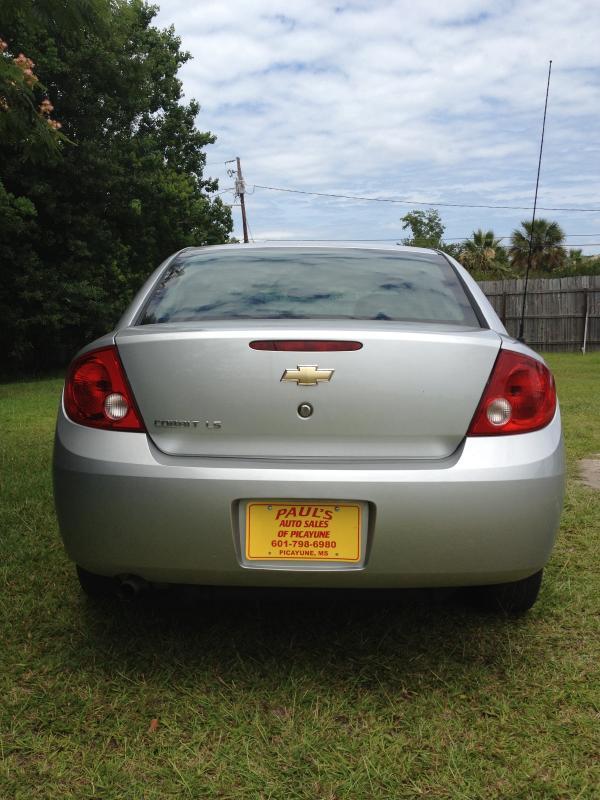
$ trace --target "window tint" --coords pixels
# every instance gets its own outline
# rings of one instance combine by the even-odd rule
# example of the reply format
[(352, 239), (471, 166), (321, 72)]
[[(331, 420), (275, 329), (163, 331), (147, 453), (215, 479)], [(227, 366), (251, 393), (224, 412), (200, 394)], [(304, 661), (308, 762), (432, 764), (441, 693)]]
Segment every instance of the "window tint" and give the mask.
[(142, 315), (140, 324), (232, 319), (329, 319), (378, 320), (437, 322), (480, 327), (473, 308), (453, 268), (441, 257), (377, 251), (344, 249), (251, 249), (244, 251), (232, 248), (229, 252), (225, 250), (194, 254), (184, 254), (174, 261), (155, 289)]

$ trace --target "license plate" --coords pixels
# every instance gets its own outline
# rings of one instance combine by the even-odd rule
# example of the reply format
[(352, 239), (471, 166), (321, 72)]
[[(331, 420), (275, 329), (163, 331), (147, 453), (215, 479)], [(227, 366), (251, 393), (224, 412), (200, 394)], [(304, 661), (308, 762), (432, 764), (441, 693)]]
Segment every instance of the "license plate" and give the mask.
[(251, 501), (246, 505), (246, 560), (272, 560), (325, 562), (329, 561), (358, 562), (361, 556), (361, 508), (359, 504), (345, 503), (302, 502), (298, 503)]

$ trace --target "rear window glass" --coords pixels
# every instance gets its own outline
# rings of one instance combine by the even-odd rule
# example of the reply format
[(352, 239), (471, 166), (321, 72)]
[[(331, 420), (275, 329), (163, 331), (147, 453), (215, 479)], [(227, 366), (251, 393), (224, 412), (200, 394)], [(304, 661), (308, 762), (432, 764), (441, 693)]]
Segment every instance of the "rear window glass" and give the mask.
[(480, 327), (476, 314), (454, 270), (443, 258), (415, 256), (391, 252), (357, 250), (250, 249), (245, 251), (237, 249), (182, 255), (173, 262), (155, 289), (142, 314), (140, 324), (217, 320), (256, 319), (333, 319), (434, 322)]

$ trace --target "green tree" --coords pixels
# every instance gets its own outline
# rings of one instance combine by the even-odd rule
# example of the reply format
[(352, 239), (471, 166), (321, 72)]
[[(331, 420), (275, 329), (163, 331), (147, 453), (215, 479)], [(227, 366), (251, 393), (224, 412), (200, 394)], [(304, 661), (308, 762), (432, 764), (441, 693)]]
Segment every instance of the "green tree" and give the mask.
[(568, 259), (574, 267), (576, 265), (581, 265), (583, 261), (583, 253), (581, 248), (570, 248), (568, 252)]
[(43, 97), (44, 88), (34, 71), (35, 63), (23, 53), (14, 54), (10, 52), (8, 43), (0, 37), (0, 141), (11, 144), (13, 148), (21, 153), (22, 157), (42, 161), (56, 155), (61, 137), (59, 133), (61, 123), (51, 117), (52, 105), (48, 99)]
[(421, 210), (416, 208), (401, 218), (403, 229), (410, 229), (412, 236), (401, 240), (404, 245), (442, 250), (457, 259), (461, 251), (461, 245), (442, 241), (445, 228), (438, 211), (434, 209)]
[(16, 2), (0, 0), (0, 22), (3, 27), (0, 31), (0, 140), (5, 146), (9, 144), (22, 160), (44, 162), (55, 159), (65, 138), (60, 133), (61, 123), (52, 116), (53, 106), (48, 97), (47, 89), (36, 74), (36, 64), (28, 55), (20, 50), (19, 43), (12, 38), (10, 42), (2, 38), (7, 32), (23, 29), (30, 31), (42, 30), (54, 37), (59, 32), (63, 39), (74, 38), (82, 26), (92, 27), (99, 34), (105, 32), (109, 6), (106, 0), (83, 0), (67, 3), (62, 0), (20, 0)]
[(471, 238), (466, 240), (461, 246), (460, 259), (462, 264), (471, 271), (476, 272), (508, 271), (508, 267), (505, 250), (502, 246), (500, 240), (495, 238), (493, 230), (484, 231), (480, 228), (472, 233)]
[(425, 210), (413, 210), (409, 212), (401, 219), (403, 229), (410, 229), (412, 235), (402, 240), (404, 245), (437, 249), (441, 249), (443, 244), (442, 239), (445, 229), (438, 211), (432, 208)]
[[(151, 24), (156, 11), (139, 0), (97, 0), (106, 23), (98, 25), (83, 17), (76, 26), (48, 23), (43, 15), (13, 14), (2, 33), (9, 54), (23, 53), (34, 62), (36, 74), (64, 134), (55, 158), (38, 163), (16, 137), (0, 140), (0, 261), (3, 273), (0, 288), (0, 332), (5, 360), (27, 367), (64, 363), (82, 343), (112, 326), (137, 287), (167, 254), (186, 246), (227, 242), (232, 228), (231, 211), (218, 199), (210, 199), (218, 184), (203, 177), (205, 149), (216, 137), (194, 127), (199, 108), (195, 101), (183, 104), (178, 69), (188, 58), (172, 28), (161, 31)], [(43, 5), (31, 0), (27, 8)]]
[(551, 272), (561, 267), (565, 260), (565, 252), (563, 246), (565, 235), (558, 223), (541, 218), (536, 220), (533, 225), (529, 220), (521, 223), (522, 229), (514, 229), (511, 238), (511, 246), (509, 252), (512, 264), (518, 269), (525, 270), (527, 266), (530, 246), (531, 241), (531, 269), (535, 272)]

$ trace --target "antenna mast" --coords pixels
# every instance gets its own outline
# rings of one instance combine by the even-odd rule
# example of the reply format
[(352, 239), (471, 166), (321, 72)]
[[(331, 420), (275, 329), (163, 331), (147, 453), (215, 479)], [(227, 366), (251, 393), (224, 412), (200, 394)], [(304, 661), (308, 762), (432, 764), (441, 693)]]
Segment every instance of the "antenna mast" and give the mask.
[(534, 222), (535, 224), (538, 191), (544, 139), (550, 80), (552, 64), (550, 59), (549, 64), (546, 93), (540, 147), (537, 173), (534, 202), (529, 241), (528, 257), (525, 278), (520, 320), (518, 339), (520, 341), (524, 341), (524, 323), (528, 282), (533, 250)]

